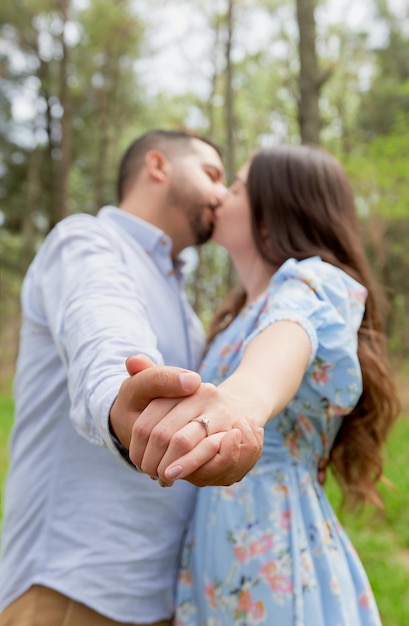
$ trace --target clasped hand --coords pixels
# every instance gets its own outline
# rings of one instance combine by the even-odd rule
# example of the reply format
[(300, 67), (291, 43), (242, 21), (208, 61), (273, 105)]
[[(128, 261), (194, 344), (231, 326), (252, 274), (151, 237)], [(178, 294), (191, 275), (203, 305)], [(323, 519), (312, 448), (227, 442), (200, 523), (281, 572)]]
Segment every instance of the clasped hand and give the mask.
[[(154, 365), (146, 356), (128, 358), (127, 368), (131, 378), (120, 392), (111, 412), (111, 421), (117, 435), (129, 449), (129, 456), (133, 463), (144, 472), (159, 479), (161, 486), (171, 486), (175, 479), (185, 479), (197, 486), (214, 485), (229, 485), (241, 480), (261, 457), (263, 442), (263, 431), (250, 416), (245, 414), (245, 405), (241, 400), (211, 384), (200, 382), (200, 377), (190, 380), (192, 390), (180, 387), (178, 380), (183, 370)], [(125, 432), (119, 432), (118, 412), (128, 415)], [(209, 435), (203, 424), (192, 419), (205, 416), (208, 420)]]

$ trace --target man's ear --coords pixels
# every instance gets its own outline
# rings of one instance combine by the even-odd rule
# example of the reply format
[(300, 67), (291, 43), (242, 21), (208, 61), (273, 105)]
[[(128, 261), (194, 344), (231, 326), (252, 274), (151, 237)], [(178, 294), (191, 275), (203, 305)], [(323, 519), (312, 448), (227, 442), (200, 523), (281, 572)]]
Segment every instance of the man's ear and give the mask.
[(149, 176), (155, 180), (159, 182), (163, 182), (169, 176), (170, 163), (166, 156), (161, 151), (157, 150), (150, 150), (145, 157), (145, 163)]

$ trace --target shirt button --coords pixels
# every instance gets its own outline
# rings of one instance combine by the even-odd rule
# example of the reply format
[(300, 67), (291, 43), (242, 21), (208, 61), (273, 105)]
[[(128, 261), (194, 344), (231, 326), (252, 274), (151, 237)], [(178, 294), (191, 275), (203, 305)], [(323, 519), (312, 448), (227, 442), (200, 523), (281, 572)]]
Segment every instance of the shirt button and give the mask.
[(167, 274), (169, 277), (174, 275), (175, 273), (173, 269), (169, 269), (171, 270), (168, 270)]
[(160, 242), (161, 246), (167, 246), (167, 240), (163, 238)]

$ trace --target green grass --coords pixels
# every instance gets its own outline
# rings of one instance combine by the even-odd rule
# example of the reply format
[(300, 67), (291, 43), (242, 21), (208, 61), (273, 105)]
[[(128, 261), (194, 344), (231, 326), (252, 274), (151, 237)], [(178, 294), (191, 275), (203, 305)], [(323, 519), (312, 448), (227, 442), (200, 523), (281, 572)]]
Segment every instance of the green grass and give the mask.
[(326, 490), (339, 518), (350, 537), (363, 563), (371, 583), (381, 614), (384, 626), (409, 626), (409, 466), (408, 461), (409, 417), (400, 417), (389, 439), (384, 472), (385, 476), (393, 485), (392, 487), (380, 486), (384, 501), (385, 509), (382, 517), (374, 515), (373, 511), (366, 510), (363, 514), (339, 512), (338, 507), (340, 500), (339, 490), (330, 476)]
[[(397, 423), (389, 440), (385, 471), (386, 478), (393, 483), (394, 488), (381, 486), (385, 504), (385, 511), (382, 517), (375, 518), (371, 510), (361, 514), (339, 512), (339, 517), (359, 554), (369, 577), (381, 614), (384, 626), (409, 626), (409, 465), (408, 461), (409, 431), (409, 417), (402, 417)], [(12, 421), (13, 403), (9, 393), (0, 393), (0, 485), (2, 494), (8, 459), (8, 437)], [(333, 506), (337, 511), (340, 500), (338, 488), (331, 476), (328, 476), (326, 489)]]
[(7, 393), (0, 393), (0, 523), (2, 514), (4, 501), (3, 495), (4, 491), (4, 481), (8, 463), (8, 446), (9, 434), (12, 422), (13, 410), (13, 401), (11, 395)]

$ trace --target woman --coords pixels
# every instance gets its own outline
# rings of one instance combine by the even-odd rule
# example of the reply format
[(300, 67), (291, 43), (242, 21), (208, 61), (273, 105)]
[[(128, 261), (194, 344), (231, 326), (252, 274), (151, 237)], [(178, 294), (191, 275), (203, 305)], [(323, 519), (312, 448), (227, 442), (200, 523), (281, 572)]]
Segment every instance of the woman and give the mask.
[[(262, 458), (243, 480), (230, 487), (209, 487), (199, 490), (194, 518), (185, 545), (178, 582), (176, 626), (249, 626), (253, 624), (285, 626), (379, 626), (380, 618), (365, 572), (349, 540), (337, 520), (316, 477), (319, 459), (328, 458), (351, 506), (367, 501), (382, 506), (375, 486), (382, 473), (382, 447), (399, 409), (386, 354), (385, 341), (374, 285), (362, 243), (350, 185), (338, 161), (319, 148), (293, 146), (258, 151), (242, 169), (217, 212), (213, 240), (229, 251), (243, 287), (231, 294), (211, 325), (209, 347), (201, 371), (203, 381), (212, 382), (202, 392), (176, 403), (165, 400), (152, 401), (150, 412), (156, 423), (164, 424), (148, 444), (141, 468), (169, 481), (189, 475), (189, 455), (176, 454), (185, 440), (201, 441), (194, 449), (196, 464), (205, 463), (236, 419), (251, 416), (264, 428), (264, 448)], [(164, 444), (163, 433), (172, 426), (174, 435)], [(221, 397), (227, 410), (219, 409)]]
[[(186, 543), (179, 577), (177, 626), (242, 626), (250, 624), (324, 626), (356, 626), (380, 624), (380, 618), (363, 567), (316, 480), (317, 464), (321, 456), (328, 457), (351, 505), (366, 501), (381, 505), (375, 484), (382, 471), (381, 447), (397, 413), (397, 402), (386, 356), (384, 337), (372, 279), (359, 233), (351, 188), (339, 163), (323, 150), (302, 146), (259, 151), (241, 171), (218, 212), (213, 239), (230, 253), (244, 288), (230, 298), (214, 320), (210, 333), (211, 343), (202, 368), (202, 379), (219, 385), (236, 371), (246, 352), (253, 350), (254, 363), (261, 358), (279, 382), (261, 392), (267, 401), (264, 452), (257, 466), (239, 483), (227, 488), (211, 487), (200, 489), (192, 529)], [(298, 366), (294, 367), (293, 354), (297, 354)]]

